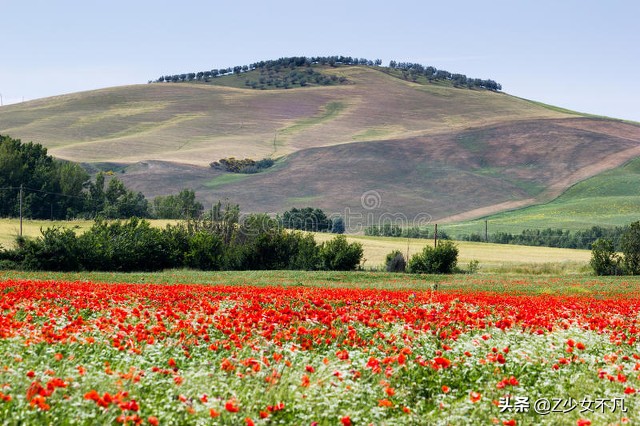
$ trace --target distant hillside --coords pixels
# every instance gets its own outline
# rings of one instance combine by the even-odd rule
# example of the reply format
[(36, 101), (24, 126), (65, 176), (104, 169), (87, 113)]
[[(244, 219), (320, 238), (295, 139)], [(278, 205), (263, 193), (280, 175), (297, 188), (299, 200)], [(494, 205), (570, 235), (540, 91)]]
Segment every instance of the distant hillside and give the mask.
[[(153, 196), (177, 191), (188, 185), (207, 203), (224, 197), (240, 203), (244, 210), (281, 212), (295, 206), (311, 206), (342, 214), (347, 211), (366, 220), (387, 214), (463, 220), (555, 198), (571, 185), (640, 156), (640, 125), (587, 116), (510, 96), (493, 90), (457, 87), (453, 80), (432, 80), (399, 67), (360, 66), (337, 66), (314, 64), (314, 72), (346, 84), (320, 85), (263, 90), (234, 86), (243, 78), (233, 74), (215, 78), (216, 85), (199, 81), (125, 86), (48, 98), (0, 108), (0, 134), (44, 144), (55, 157), (121, 170), (120, 177), (130, 186)], [(209, 163), (228, 157), (277, 160), (275, 166), (253, 176), (227, 173), (209, 168)], [(362, 204), (368, 194), (376, 197), (374, 208)]]
[(504, 212), (488, 216), (480, 220), (468, 221), (452, 225), (443, 226), (451, 235), (469, 235), (473, 233), (484, 235), (484, 220), (488, 220), (489, 233), (502, 232), (519, 234), (526, 229), (541, 230), (551, 227), (572, 230), (586, 229), (595, 226), (609, 228), (627, 225), (640, 219), (640, 157), (620, 167), (599, 174), (574, 185), (557, 198), (549, 202), (512, 211)]

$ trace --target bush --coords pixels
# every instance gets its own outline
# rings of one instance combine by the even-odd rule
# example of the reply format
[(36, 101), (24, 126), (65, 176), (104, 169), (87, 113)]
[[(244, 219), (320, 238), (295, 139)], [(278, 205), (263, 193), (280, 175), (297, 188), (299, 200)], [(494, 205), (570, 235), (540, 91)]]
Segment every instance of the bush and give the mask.
[(435, 274), (433, 273), (445, 274), (452, 273), (457, 264), (458, 250), (457, 246), (452, 241), (439, 241), (438, 245), (434, 248), (427, 245), (421, 253), (417, 253), (410, 259), (408, 267), (410, 272), (415, 273), (426, 273)]
[(338, 217), (331, 220), (331, 233), (338, 234), (343, 234), (345, 231), (345, 227), (344, 220), (340, 217)]
[(81, 270), (80, 253), (81, 249), (74, 231), (70, 229), (63, 229), (55, 227), (41, 230), (42, 236), (35, 239), (21, 239), (18, 243), (18, 247), (15, 252), (19, 267), (23, 269), (32, 270), (67, 271), (76, 271)]
[(406, 272), (406, 261), (403, 255), (399, 250), (396, 250), (388, 254), (387, 254), (385, 262), (385, 268), (387, 272)]
[(111, 223), (98, 221), (86, 232), (78, 238), (81, 257), (80, 262), (87, 270), (118, 271), (146, 271), (161, 270), (171, 265), (170, 258), (171, 252), (162, 231), (156, 228), (152, 228), (148, 221), (133, 218), (127, 221), (118, 221)]
[(185, 266), (196, 269), (205, 270), (219, 270), (223, 267), (224, 246), (223, 242), (219, 236), (205, 231), (200, 231), (192, 235), (188, 240), (188, 248), (184, 256), (184, 262)]
[(355, 270), (360, 263), (363, 255), (363, 246), (359, 243), (348, 243), (345, 235), (338, 235), (331, 240), (323, 243), (319, 249), (319, 257), (321, 268), (327, 270), (337, 270), (342, 271)]
[(299, 270), (316, 270), (320, 268), (321, 264), (319, 254), (319, 248), (312, 234), (305, 234), (297, 232), (289, 233), (289, 235), (295, 236), (296, 252), (295, 256), (291, 260), (290, 269)]

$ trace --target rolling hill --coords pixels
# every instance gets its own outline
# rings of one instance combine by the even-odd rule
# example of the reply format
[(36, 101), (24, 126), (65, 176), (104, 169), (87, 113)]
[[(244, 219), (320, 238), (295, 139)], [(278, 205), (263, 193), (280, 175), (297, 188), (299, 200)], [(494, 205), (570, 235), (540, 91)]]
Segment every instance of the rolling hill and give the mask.
[[(445, 84), (407, 81), (380, 67), (351, 66), (347, 67), (317, 67), (318, 72), (345, 78), (348, 84), (268, 90), (234, 87), (234, 75), (219, 78), (217, 84), (189, 83), (162, 83), (119, 87), (48, 98), (0, 108), (0, 134), (44, 144), (55, 157), (91, 164), (96, 168), (120, 170), (119, 177), (128, 185), (151, 196), (176, 192), (185, 187), (193, 188), (206, 204), (225, 197), (240, 204), (243, 210), (281, 212), (292, 207), (313, 206), (347, 217), (353, 224), (378, 221), (382, 217), (421, 223), (431, 220), (462, 220), (552, 200), (575, 183), (623, 165), (640, 155), (640, 124), (578, 114), (492, 91), (458, 88)], [(207, 164), (225, 157), (278, 158), (275, 167), (254, 175), (231, 174), (211, 169)]]

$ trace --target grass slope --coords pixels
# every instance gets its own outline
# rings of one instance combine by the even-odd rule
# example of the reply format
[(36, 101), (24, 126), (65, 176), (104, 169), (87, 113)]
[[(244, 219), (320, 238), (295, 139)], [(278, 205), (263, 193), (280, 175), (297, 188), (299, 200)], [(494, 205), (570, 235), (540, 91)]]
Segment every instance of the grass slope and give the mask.
[[(410, 226), (421, 225), (464, 212), (498, 207), (505, 208), (552, 198), (560, 194), (563, 189), (604, 169), (617, 166), (629, 155), (640, 155), (640, 128), (624, 124), (638, 141), (623, 134), (604, 134), (588, 128), (590, 119), (565, 119), (561, 120), (530, 120), (487, 126), (459, 132), (399, 139), (345, 144), (301, 150), (288, 156), (266, 172), (247, 176), (213, 175), (195, 190), (206, 204), (226, 198), (240, 204), (244, 211), (267, 212), (275, 213), (309, 204), (342, 217), (353, 225), (349, 232), (361, 232), (362, 226), (391, 221)], [(124, 173), (119, 177), (136, 189), (163, 188), (156, 183), (167, 173), (161, 167)], [(376, 199), (375, 208), (369, 209), (362, 205), (362, 194), (372, 194)], [(187, 174), (175, 172), (176, 183)]]
[[(273, 90), (265, 91), (194, 83), (137, 85), (111, 88), (43, 99), (0, 108), (0, 133), (24, 140), (43, 143), (55, 156), (81, 162), (133, 162), (143, 160), (166, 160), (201, 165), (228, 156), (259, 158), (273, 154), (275, 137), (278, 156), (304, 148), (334, 145), (361, 139), (366, 135), (384, 138), (437, 133), (474, 126), (522, 119), (567, 117), (566, 113), (559, 113), (505, 94), (407, 82), (367, 67), (344, 67), (323, 71), (328, 74), (348, 77), (350, 85)], [(230, 76), (214, 80), (221, 83), (237, 77)]]
[[(623, 226), (640, 219), (640, 159), (636, 159), (621, 167), (603, 173), (574, 185), (559, 197), (548, 203), (493, 215), (486, 217), (490, 232), (504, 232), (519, 233), (525, 229), (544, 229), (549, 227), (573, 230), (589, 228), (596, 225), (606, 227)], [(453, 235), (459, 235), (484, 232), (484, 219), (442, 226)]]

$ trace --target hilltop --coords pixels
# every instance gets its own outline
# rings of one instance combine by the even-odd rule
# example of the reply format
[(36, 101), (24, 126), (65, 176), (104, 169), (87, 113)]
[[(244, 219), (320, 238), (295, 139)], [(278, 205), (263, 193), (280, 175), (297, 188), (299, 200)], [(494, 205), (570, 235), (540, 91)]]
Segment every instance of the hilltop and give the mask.
[[(280, 212), (295, 206), (315, 206), (331, 212), (377, 218), (382, 214), (437, 219), (466, 219), (553, 199), (575, 183), (624, 164), (640, 154), (640, 125), (585, 115), (514, 97), (498, 91), (457, 85), (454, 80), (430, 80), (422, 75), (415, 77), (403, 69), (364, 65), (338, 66), (316, 64), (311, 69), (320, 81), (334, 82), (257, 91), (245, 82), (259, 80), (258, 70), (223, 75), (209, 81), (192, 81), (125, 86), (48, 98), (0, 108), (0, 133), (45, 145), (53, 155), (107, 170), (119, 170), (122, 181), (150, 196), (176, 192), (186, 186), (193, 188), (205, 203), (224, 198), (240, 203), (244, 210)], [(208, 164), (228, 157), (276, 160), (275, 166), (254, 175), (234, 174), (212, 169)], [(373, 197), (374, 204), (363, 207), (363, 194)]]

